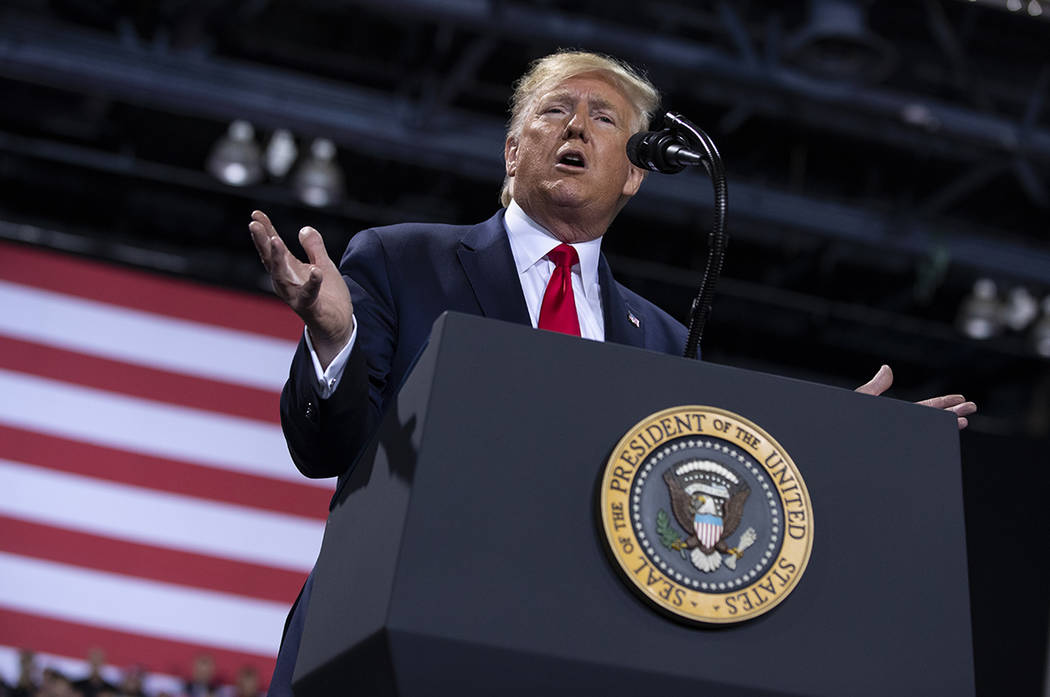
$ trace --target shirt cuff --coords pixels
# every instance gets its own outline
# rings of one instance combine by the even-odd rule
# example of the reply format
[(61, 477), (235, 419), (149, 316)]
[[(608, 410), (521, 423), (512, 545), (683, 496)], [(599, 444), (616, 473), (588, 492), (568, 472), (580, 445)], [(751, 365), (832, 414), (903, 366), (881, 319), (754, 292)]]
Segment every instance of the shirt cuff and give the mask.
[(341, 379), (350, 354), (356, 342), (357, 326), (356, 319), (353, 315), (351, 319), (353, 328), (348, 341), (328, 366), (327, 370), (322, 369), (320, 361), (314, 349), (308, 330), (304, 329), (304, 334), (307, 347), (309, 351), (315, 372), (316, 384), (320, 399), (326, 399), (334, 393)]

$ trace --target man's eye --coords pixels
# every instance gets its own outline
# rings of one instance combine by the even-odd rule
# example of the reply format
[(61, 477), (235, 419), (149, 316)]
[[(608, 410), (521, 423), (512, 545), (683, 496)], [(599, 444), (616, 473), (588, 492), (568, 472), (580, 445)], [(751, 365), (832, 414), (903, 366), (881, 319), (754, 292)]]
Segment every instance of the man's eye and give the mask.
[(544, 113), (553, 113), (560, 114), (565, 113), (565, 109), (560, 106), (548, 106), (544, 111)]
[(616, 124), (613, 118), (609, 116), (605, 115), (600, 115), (597, 117), (600, 121), (611, 124)]

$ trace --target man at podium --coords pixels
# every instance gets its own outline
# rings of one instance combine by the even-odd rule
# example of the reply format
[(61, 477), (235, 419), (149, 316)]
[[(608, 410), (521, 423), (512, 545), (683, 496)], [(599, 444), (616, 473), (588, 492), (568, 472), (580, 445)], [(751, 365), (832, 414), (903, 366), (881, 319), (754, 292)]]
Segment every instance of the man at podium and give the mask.
[[(281, 400), (282, 422), (293, 460), (306, 477), (345, 477), (428, 338), (432, 324), (443, 311), (452, 310), (510, 321), (599, 341), (610, 341), (678, 355), (687, 340), (685, 327), (650, 302), (616, 282), (600, 250), (602, 237), (617, 214), (640, 187), (646, 174), (627, 160), (626, 143), (632, 134), (647, 129), (660, 97), (649, 81), (619, 60), (593, 53), (561, 52), (537, 60), (515, 86), (505, 145), (505, 177), (499, 213), (474, 226), (407, 224), (363, 231), (353, 237), (338, 267), (329, 257), (319, 232), (308, 226), (299, 231), (299, 239), (310, 260), (305, 264), (290, 254), (265, 213), (255, 210), (248, 228), (276, 292), (306, 323)], [(269, 694), (288, 695), (311, 583), (309, 579), (291, 613)], [(954, 411), (962, 428), (975, 406), (957, 394), (926, 401), (929, 405)], [(887, 389), (893, 377), (886, 366), (860, 390), (877, 395)]]

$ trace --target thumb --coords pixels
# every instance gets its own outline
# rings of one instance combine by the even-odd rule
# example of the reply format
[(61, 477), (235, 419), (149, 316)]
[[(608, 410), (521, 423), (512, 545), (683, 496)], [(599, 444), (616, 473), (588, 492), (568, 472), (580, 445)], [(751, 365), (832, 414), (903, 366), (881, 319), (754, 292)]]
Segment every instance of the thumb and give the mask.
[(884, 392), (889, 389), (893, 381), (893, 374), (891, 368), (887, 365), (882, 365), (871, 380), (857, 388), (855, 391), (860, 393), (872, 395), (880, 395)]
[(319, 266), (326, 262), (330, 262), (323, 239), (319, 232), (313, 228), (308, 226), (302, 228), (299, 232), (299, 239), (300, 243), (307, 255), (310, 263)]

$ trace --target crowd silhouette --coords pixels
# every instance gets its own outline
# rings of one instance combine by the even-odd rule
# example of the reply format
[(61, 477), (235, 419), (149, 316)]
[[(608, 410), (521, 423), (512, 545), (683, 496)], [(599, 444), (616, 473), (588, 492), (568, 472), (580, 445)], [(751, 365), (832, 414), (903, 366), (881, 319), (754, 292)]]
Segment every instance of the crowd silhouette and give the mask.
[(0, 697), (263, 697), (258, 671), (253, 666), (242, 666), (230, 682), (223, 679), (216, 671), (214, 659), (205, 653), (197, 656), (185, 675), (164, 681), (169, 687), (150, 691), (149, 673), (142, 667), (136, 664), (119, 671), (105, 670), (105, 652), (96, 648), (88, 652), (86, 669), (77, 674), (68, 674), (38, 657), (34, 651), (26, 649), (19, 651), (18, 674), (13, 676), (0, 676)]

